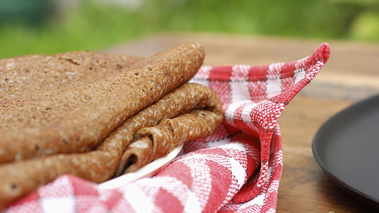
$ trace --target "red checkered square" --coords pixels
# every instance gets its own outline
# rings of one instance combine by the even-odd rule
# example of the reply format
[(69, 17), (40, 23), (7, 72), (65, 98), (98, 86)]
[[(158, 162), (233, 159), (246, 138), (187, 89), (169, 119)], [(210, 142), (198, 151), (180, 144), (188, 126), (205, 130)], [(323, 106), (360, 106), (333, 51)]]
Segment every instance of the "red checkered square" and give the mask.
[(38, 191), (38, 193), (40, 197), (40, 199), (44, 199), (53, 197), (67, 197), (75, 195), (70, 176), (64, 175), (55, 180), (55, 181), (51, 183), (46, 185), (45, 187), (41, 187)]

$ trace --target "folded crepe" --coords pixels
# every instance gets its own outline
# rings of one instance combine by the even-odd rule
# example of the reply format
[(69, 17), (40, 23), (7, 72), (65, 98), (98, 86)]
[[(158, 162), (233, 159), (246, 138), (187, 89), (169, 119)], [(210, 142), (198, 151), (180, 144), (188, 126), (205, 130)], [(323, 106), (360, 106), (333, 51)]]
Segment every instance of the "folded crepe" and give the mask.
[(54, 55), (25, 56), (0, 60), (1, 77), (4, 81), (0, 88), (1, 93), (1, 106), (0, 143), (0, 208), (29, 193), (38, 187), (51, 181), (61, 174), (69, 173), (94, 182), (100, 183), (126, 171), (133, 171), (161, 156), (165, 155), (183, 142), (212, 134), (223, 120), (221, 104), (217, 97), (209, 88), (196, 84), (185, 83), (197, 72), (203, 61), (204, 55), (202, 46), (196, 42), (186, 42), (147, 58), (84, 52), (71, 52)]
[[(187, 83), (177, 89), (146, 110), (147, 111), (154, 114), (155, 119), (150, 119), (150, 123), (142, 128), (135, 128), (135, 130), (139, 129), (134, 135), (133, 143), (128, 146), (122, 157), (120, 165), (116, 175), (120, 175), (125, 168), (124, 173), (135, 171), (153, 160), (166, 155), (176, 147), (188, 141), (204, 137), (212, 134), (223, 120), (223, 113), (220, 101), (214, 92), (207, 87), (199, 84)], [(125, 123), (127, 126), (130, 122), (141, 123), (136, 119), (151, 117), (153, 117), (143, 111)], [(161, 122), (157, 124), (158, 118)]]

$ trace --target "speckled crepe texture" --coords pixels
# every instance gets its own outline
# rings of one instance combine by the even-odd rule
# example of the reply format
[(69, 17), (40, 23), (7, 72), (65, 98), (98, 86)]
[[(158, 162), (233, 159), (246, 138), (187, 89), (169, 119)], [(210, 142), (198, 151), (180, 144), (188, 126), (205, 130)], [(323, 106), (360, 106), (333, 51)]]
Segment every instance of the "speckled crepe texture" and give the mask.
[[(200, 137), (213, 132), (221, 122), (223, 117), (220, 101), (212, 90), (200, 84), (184, 84), (194, 76), (201, 65), (204, 57), (203, 47), (198, 42), (186, 42), (145, 59), (137, 57), (85, 52), (70, 52), (53, 55), (44, 55), (26, 56), (0, 60), (1, 77), (4, 79), (0, 111), (8, 116), (1, 117), (0, 161), (0, 206), (4, 206), (11, 201), (29, 193), (38, 187), (51, 181), (61, 174), (72, 174), (87, 180), (99, 183), (112, 178), (118, 169), (118, 174), (122, 173), (126, 162), (121, 160), (123, 153), (133, 141), (133, 134), (144, 127), (150, 127), (158, 124), (164, 119), (168, 120), (184, 113), (205, 108), (201, 114), (201, 119), (215, 122), (200, 123), (206, 125), (201, 133), (195, 132)], [(153, 158), (139, 157), (144, 161), (136, 163), (138, 169), (155, 158), (166, 154), (178, 144), (159, 147), (159, 143), (152, 143)], [(195, 138), (190, 134), (186, 134), (186, 141)], [(133, 144), (135, 152), (140, 152), (141, 148)], [(187, 123), (195, 125), (196, 119), (190, 119)], [(184, 135), (184, 129), (177, 133)], [(196, 115), (191, 112), (190, 117)]]
[[(129, 117), (158, 100), (164, 95), (190, 79), (197, 71), (202, 63), (204, 55), (202, 47), (197, 43), (186, 43), (162, 52), (133, 65), (131, 70), (70, 89), (64, 91), (60, 94), (52, 95), (47, 99), (41, 99), (30, 104), (15, 108), (8, 107), (0, 123), (14, 123), (13, 125), (0, 131), (0, 163), (23, 159), (60, 153), (84, 152), (92, 149), (103, 141), (109, 134)], [(69, 60), (70, 64), (76, 60)], [(49, 71), (55, 71), (54, 67)]]

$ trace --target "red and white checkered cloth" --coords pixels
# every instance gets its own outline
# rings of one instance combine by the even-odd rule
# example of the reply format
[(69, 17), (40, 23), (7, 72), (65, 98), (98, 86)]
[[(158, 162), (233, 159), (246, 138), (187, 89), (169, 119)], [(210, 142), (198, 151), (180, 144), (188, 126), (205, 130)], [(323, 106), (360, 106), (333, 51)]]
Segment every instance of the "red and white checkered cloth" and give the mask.
[(278, 120), (282, 111), (298, 92), (312, 80), (329, 58), (330, 49), (328, 44), (322, 43), (311, 56), (296, 61), (260, 66), (239, 65), (231, 66), (203, 66), (191, 81), (207, 85), (216, 92), (221, 100), (225, 114), (225, 120), (216, 133), (208, 137), (186, 143), (184, 147), (185, 153), (152, 178), (143, 178), (113, 190), (101, 189), (98, 185), (70, 175), (61, 176), (51, 183), (44, 186), (17, 202), (3, 212), (168, 212), (276, 212), (276, 206), (278, 189), (283, 167), (281, 141)]

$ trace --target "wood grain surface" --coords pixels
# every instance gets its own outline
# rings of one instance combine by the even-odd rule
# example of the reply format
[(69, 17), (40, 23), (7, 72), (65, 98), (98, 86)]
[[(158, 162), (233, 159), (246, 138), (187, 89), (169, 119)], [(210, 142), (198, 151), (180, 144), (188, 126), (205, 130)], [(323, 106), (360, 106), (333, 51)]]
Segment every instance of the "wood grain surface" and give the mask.
[(319, 127), (330, 117), (354, 103), (379, 93), (379, 44), (355, 43), (344, 41), (311, 40), (267, 37), (243, 36), (237, 35), (178, 33), (165, 33), (144, 38), (105, 49), (100, 51), (106, 52), (140, 56), (148, 56), (183, 41), (192, 40), (200, 41), (204, 45), (206, 53), (204, 65), (241, 64), (258, 65), (297, 60), (311, 54), (321, 42), (328, 42), (331, 47), (331, 55), (328, 62), (314, 80), (299, 93), (284, 111), (279, 121), (283, 143), (283, 149), (284, 167), (279, 189), (277, 212), (325, 212), (329, 213), (352, 212), (374, 212), (368, 205), (336, 186), (317, 164), (313, 157), (311, 145), (314, 136)]

